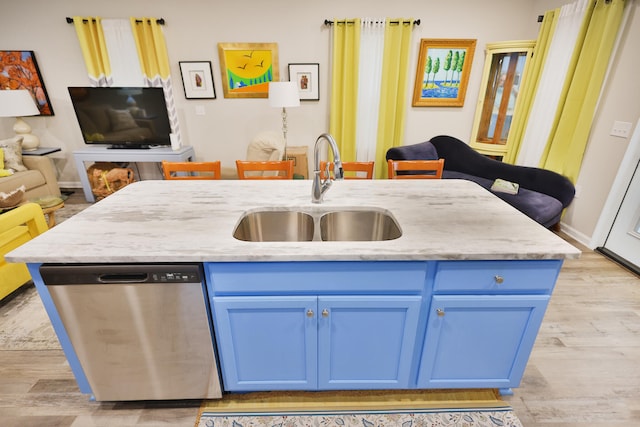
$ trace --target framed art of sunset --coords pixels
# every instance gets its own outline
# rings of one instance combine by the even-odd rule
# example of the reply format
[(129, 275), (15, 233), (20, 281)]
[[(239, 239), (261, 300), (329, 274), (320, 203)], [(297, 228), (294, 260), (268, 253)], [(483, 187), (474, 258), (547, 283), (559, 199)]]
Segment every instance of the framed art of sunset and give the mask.
[(218, 47), (224, 95), (225, 98), (268, 98), (268, 83), (272, 81), (279, 81), (278, 48), (276, 43), (219, 43)]

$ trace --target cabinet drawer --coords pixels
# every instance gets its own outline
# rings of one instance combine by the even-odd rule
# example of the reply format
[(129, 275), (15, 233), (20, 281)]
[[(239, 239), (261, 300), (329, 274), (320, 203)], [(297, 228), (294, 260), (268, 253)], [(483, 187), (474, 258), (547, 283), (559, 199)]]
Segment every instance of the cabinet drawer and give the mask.
[(562, 260), (535, 260), (533, 261), (443, 261), (437, 263), (434, 284), (434, 293), (446, 294), (457, 293), (505, 293), (518, 294), (522, 293), (535, 294), (548, 294), (552, 291), (562, 264)]
[(330, 293), (335, 295), (349, 293), (418, 294), (424, 292), (428, 262), (339, 262), (327, 261), (325, 262), (287, 262), (209, 263), (205, 264), (208, 281), (215, 295), (236, 295), (321, 294)]

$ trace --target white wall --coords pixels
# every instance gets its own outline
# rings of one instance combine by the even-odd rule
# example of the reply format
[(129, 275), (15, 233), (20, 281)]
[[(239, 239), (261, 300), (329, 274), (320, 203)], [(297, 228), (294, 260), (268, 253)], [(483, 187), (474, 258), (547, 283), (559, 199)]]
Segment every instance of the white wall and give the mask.
[[(484, 60), (484, 46), (491, 42), (536, 38), (538, 29), (536, 16), (569, 1), (556, 0), (454, 0), (450, 1), (400, 0), (392, 2), (385, 0), (295, 2), (291, 0), (273, 0), (269, 2), (253, 2), (189, 0), (179, 2), (170, 0), (60, 0), (54, 1), (25, 0), (4, 4), (0, 20), (0, 50), (34, 50), (55, 112), (55, 116), (27, 118), (44, 146), (62, 146), (63, 150), (57, 163), (61, 171), (60, 182), (75, 184), (78, 180), (71, 152), (84, 146), (68, 96), (67, 86), (87, 85), (86, 71), (73, 26), (65, 22), (65, 16), (97, 16), (115, 18), (150, 16), (166, 18), (164, 31), (170, 58), (181, 127), (188, 144), (194, 147), (199, 160), (222, 159), (223, 166), (232, 167), (235, 159), (244, 158), (248, 143), (257, 132), (268, 129), (280, 130), (280, 111), (269, 107), (267, 99), (224, 99), (217, 50), (218, 42), (278, 42), (281, 80), (287, 79), (287, 63), (316, 62), (320, 64), (320, 101), (303, 102), (300, 108), (289, 109), (289, 145), (312, 145), (318, 135), (328, 129), (329, 99), (329, 59), (330, 29), (322, 24), (325, 19), (352, 17), (399, 17), (421, 19), (422, 24), (414, 29), (407, 102), (410, 106), (420, 38), (477, 38), (477, 44), (464, 108), (408, 108), (404, 144), (418, 143), (440, 134), (453, 135), (465, 141), (469, 140)], [(626, 143), (606, 137), (611, 117), (635, 122), (639, 113), (637, 100), (619, 99), (619, 95), (627, 90), (632, 70), (639, 66), (635, 48), (627, 41), (619, 72), (626, 81), (611, 86), (608, 101), (600, 111), (582, 174), (591, 176), (592, 159), (602, 159), (597, 150), (606, 152), (605, 177), (593, 178), (599, 185), (592, 191), (592, 183), (581, 176), (582, 193), (567, 214), (565, 221), (579, 234), (590, 235), (615, 173)], [(217, 100), (185, 100), (177, 61), (212, 61)], [(0, 137), (11, 135), (12, 119), (0, 119)], [(636, 18), (627, 40), (638, 40), (640, 24)], [(205, 116), (195, 115), (195, 108), (204, 106)]]

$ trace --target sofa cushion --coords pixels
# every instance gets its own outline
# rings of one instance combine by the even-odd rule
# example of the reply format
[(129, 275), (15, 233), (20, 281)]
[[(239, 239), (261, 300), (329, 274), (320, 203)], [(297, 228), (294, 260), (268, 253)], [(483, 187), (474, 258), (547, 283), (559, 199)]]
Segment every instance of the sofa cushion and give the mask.
[(512, 206), (537, 222), (547, 227), (551, 226), (559, 221), (559, 216), (563, 208), (562, 202), (548, 195), (530, 190), (520, 187), (518, 193), (514, 195), (506, 193), (490, 191), (490, 189), (494, 181), (492, 180), (459, 172), (445, 170), (443, 173), (443, 179), (463, 179), (475, 182)]
[(15, 136), (15, 137), (3, 140), (0, 140), (0, 148), (3, 152), (4, 158), (4, 168), (13, 170), (17, 172), (22, 171), (26, 171), (27, 169), (24, 165), (22, 159), (22, 144), (23, 136)]
[(17, 172), (10, 176), (0, 178), (0, 182), (1, 186), (0, 191), (5, 191), (5, 192), (23, 185), (29, 190), (46, 184), (45, 178), (39, 170), (28, 170), (23, 172)]

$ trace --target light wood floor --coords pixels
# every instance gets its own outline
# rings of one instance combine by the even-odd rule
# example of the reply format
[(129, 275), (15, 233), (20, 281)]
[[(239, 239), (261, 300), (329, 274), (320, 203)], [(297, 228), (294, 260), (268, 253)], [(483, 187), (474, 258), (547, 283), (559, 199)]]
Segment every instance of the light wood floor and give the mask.
[[(557, 427), (589, 426), (593, 427), (640, 426), (640, 278), (597, 253), (582, 247), (582, 259), (566, 261), (559, 279), (520, 387), (514, 390), (514, 396), (504, 398), (514, 409), (524, 426)], [(61, 350), (9, 351), (0, 351), (0, 427), (45, 426), (49, 427), (124, 426), (193, 426), (198, 412), (200, 401), (169, 402), (96, 403), (79, 393), (73, 377)], [(7, 312), (9, 304), (0, 304), (0, 322)]]

